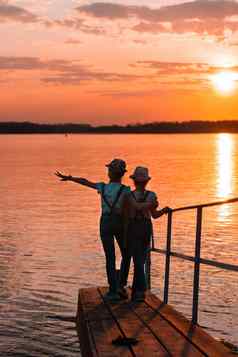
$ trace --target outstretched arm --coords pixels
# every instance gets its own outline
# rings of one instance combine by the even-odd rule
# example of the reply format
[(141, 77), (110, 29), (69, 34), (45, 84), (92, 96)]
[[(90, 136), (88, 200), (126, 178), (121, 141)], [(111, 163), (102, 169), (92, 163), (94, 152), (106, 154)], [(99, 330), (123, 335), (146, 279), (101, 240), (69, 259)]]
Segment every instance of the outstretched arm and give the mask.
[(164, 209), (159, 210), (155, 209), (151, 209), (151, 214), (154, 219), (158, 218), (165, 214), (169, 213), (170, 210), (171, 212), (171, 208), (166, 206), (167, 207), (162, 208)]
[(97, 189), (96, 183), (91, 182), (84, 178), (74, 177), (70, 175), (65, 175), (61, 174), (58, 170), (57, 172), (56, 170), (55, 175), (61, 179), (61, 181), (70, 181), (89, 187), (95, 189)]

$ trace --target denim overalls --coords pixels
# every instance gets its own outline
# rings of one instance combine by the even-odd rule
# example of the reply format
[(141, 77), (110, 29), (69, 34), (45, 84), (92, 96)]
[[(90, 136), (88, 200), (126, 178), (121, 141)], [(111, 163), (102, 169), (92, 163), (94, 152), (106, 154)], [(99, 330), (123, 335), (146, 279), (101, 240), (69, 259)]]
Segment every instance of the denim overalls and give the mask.
[[(123, 215), (116, 212), (115, 207), (123, 192), (126, 186), (121, 185), (119, 189), (116, 197), (113, 203), (110, 204), (104, 194), (105, 184), (104, 184), (101, 191), (102, 198), (106, 204), (110, 209), (108, 213), (103, 213), (100, 220), (100, 234), (106, 259), (106, 268), (107, 276), (109, 287), (109, 291), (113, 292), (117, 292), (118, 285), (122, 286), (126, 285), (125, 274), (124, 272), (129, 270), (130, 261), (127, 257), (125, 253), (125, 246), (124, 242), (125, 238), (125, 229)], [(119, 246), (122, 256), (119, 283), (117, 278), (116, 265), (115, 249), (114, 238), (115, 238)]]

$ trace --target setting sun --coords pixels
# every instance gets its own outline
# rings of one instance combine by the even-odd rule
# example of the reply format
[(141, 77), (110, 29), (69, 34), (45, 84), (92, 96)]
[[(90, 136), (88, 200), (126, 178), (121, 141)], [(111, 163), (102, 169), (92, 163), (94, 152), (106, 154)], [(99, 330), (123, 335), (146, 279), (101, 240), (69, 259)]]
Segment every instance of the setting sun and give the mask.
[(220, 72), (211, 77), (212, 82), (215, 88), (215, 89), (224, 94), (228, 94), (232, 92), (235, 88), (235, 81), (237, 80), (238, 76), (238, 74), (233, 72)]

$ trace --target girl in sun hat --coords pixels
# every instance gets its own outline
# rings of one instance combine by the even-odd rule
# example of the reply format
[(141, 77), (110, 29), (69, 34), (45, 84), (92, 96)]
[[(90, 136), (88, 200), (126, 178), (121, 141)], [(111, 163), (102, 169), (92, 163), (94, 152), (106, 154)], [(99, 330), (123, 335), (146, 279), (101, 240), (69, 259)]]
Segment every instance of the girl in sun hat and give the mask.
[[(100, 235), (106, 259), (106, 269), (109, 286), (109, 290), (105, 297), (107, 300), (116, 301), (120, 299), (117, 280), (115, 254), (115, 238), (119, 246), (122, 257), (120, 272), (129, 271), (130, 258), (125, 254), (124, 241), (124, 225), (123, 208), (125, 199), (130, 192), (130, 188), (122, 184), (122, 179), (126, 172), (126, 164), (124, 160), (118, 159), (114, 159), (108, 165), (107, 163), (109, 181), (108, 183), (102, 182), (95, 183), (83, 178), (64, 175), (57, 171), (55, 174), (63, 181), (71, 181), (97, 190), (101, 197), (102, 214), (100, 221)], [(139, 204), (135, 202), (133, 204), (135, 208), (139, 210), (145, 208), (150, 204), (146, 203)], [(124, 278), (125, 274), (121, 274), (120, 279), (120, 286), (124, 285)]]
[[(168, 212), (170, 208), (166, 207), (161, 210), (157, 210), (157, 197), (154, 192), (146, 190), (146, 187), (151, 178), (149, 174), (148, 168), (144, 167), (138, 166), (130, 177), (134, 182), (135, 190), (131, 192), (127, 199), (128, 203), (128, 223), (126, 241), (126, 248), (128, 259), (133, 258), (134, 267), (134, 271), (132, 291), (132, 300), (143, 301), (145, 297), (146, 286), (145, 269), (145, 265), (147, 253), (150, 246), (150, 241), (152, 234), (152, 224), (151, 217), (157, 218)], [(152, 203), (141, 210), (137, 210), (134, 204), (136, 202), (141, 204)]]

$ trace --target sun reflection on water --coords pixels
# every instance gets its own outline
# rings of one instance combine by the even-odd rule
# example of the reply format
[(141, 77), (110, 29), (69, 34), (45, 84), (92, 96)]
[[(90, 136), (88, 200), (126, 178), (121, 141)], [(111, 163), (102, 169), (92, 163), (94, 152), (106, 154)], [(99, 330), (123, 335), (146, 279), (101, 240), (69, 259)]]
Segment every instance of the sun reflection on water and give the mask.
[[(217, 162), (218, 168), (217, 189), (217, 193), (218, 197), (225, 199), (229, 197), (233, 191), (232, 183), (233, 167), (233, 147), (234, 145), (232, 136), (229, 134), (222, 133), (218, 135), (217, 142)], [(227, 217), (230, 212), (230, 205), (223, 205), (219, 207), (219, 215), (221, 219)]]

